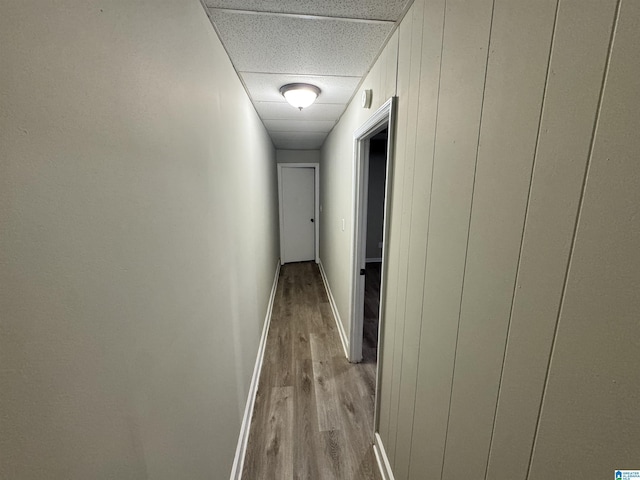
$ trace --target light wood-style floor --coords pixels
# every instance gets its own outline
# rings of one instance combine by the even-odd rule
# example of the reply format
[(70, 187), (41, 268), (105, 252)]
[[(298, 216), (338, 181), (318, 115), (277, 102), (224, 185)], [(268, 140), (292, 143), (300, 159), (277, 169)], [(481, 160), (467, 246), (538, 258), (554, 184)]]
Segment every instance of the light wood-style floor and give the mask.
[(312, 262), (285, 264), (281, 270), (253, 416), (242, 478), (246, 480), (380, 480), (372, 445), (375, 378), (375, 363), (351, 364), (346, 360), (317, 265)]

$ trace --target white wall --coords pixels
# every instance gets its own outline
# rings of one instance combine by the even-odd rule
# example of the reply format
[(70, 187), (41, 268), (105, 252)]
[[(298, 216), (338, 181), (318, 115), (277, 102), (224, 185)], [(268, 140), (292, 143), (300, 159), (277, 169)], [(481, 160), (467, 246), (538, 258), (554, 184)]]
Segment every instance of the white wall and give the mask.
[(277, 150), (276, 155), (277, 163), (320, 163), (320, 150)]
[[(636, 59), (640, 36), (640, 3), (628, 0), (571, 1), (481, 0), (416, 0), (398, 29), (397, 92), (399, 103), (392, 189), (387, 284), (383, 317), (379, 430), (397, 480), (481, 478), (488, 480), (557, 478), (560, 471), (589, 480), (609, 477), (616, 468), (633, 468), (640, 445), (640, 425), (636, 420), (640, 388), (637, 357), (639, 345), (640, 237), (640, 181), (639, 144), (640, 65)], [(323, 199), (330, 229), (324, 234), (321, 255), (343, 322), (348, 323), (349, 261), (352, 218), (352, 135), (368, 115), (353, 102), (322, 149)], [(379, 63), (365, 82), (376, 84), (386, 64)], [(335, 228), (339, 217), (347, 218), (348, 233)]]
[(0, 477), (10, 479), (205, 479), (228, 478), (278, 255), (275, 151), (198, 0), (52, 1), (4, 1), (0, 18), (0, 311)]

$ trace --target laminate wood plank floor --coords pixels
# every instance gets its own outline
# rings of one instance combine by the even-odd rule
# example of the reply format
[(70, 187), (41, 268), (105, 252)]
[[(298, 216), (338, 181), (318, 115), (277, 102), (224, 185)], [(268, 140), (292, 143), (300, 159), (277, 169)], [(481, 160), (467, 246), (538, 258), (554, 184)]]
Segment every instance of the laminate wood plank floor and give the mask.
[(381, 480), (373, 451), (373, 422), (375, 379), (375, 363), (351, 364), (346, 360), (317, 265), (312, 262), (285, 264), (281, 269), (252, 420), (242, 479), (248, 480)]
[(381, 262), (371, 262), (366, 264), (365, 291), (364, 316), (363, 329), (363, 363), (375, 363), (377, 360), (377, 353), (379, 322), (380, 296), (381, 274)]

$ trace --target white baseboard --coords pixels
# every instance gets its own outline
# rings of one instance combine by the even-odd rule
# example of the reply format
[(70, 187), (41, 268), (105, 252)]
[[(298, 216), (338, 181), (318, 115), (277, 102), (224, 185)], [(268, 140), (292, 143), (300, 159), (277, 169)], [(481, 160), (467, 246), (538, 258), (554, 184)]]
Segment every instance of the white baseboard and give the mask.
[(383, 480), (395, 480), (391, 467), (390, 463), (383, 445), (380, 435), (376, 431), (375, 436), (374, 445), (373, 447), (379, 470)]
[(367, 263), (372, 263), (376, 262), (376, 263), (380, 262), (380, 263), (382, 262), (382, 258), (366, 258), (365, 261)]
[(257, 393), (259, 380), (263, 362), (267, 337), (269, 329), (278, 281), (280, 268), (281, 264), (279, 259), (278, 261), (275, 274), (264, 323), (256, 360), (250, 386), (239, 437), (235, 456), (231, 473), (230, 480), (241, 480), (249, 435), (251, 420)]
[(336, 306), (334, 298), (332, 294), (326, 274), (321, 261), (318, 264), (329, 301), (332, 311), (337, 327), (340, 338), (344, 351), (346, 357), (349, 358), (349, 340), (344, 329), (341, 319)]

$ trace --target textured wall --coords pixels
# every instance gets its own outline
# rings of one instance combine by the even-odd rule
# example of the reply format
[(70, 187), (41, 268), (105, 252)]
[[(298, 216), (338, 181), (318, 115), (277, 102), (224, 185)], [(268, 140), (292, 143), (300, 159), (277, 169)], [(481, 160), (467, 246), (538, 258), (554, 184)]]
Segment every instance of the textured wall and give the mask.
[(278, 255), (275, 152), (198, 0), (51, 1), (4, 1), (0, 18), (0, 427), (0, 477), (8, 479), (205, 479), (228, 478)]
[[(640, 6), (636, 1), (623, 1), (416, 0), (398, 32), (398, 107), (386, 299), (384, 305), (379, 431), (397, 479), (554, 479), (563, 472), (594, 480), (610, 476), (615, 468), (632, 468), (640, 445), (636, 400), (640, 394), (637, 354), (639, 343), (640, 239), (640, 168), (638, 152), (640, 64), (636, 60), (639, 41)], [(350, 218), (352, 146), (345, 139), (365, 121), (354, 102), (324, 145), (322, 166), (327, 179), (348, 177), (340, 184), (322, 188), (336, 200), (334, 208)], [(322, 264), (349, 266), (350, 243), (334, 241), (331, 245), (343, 251), (321, 250)], [(333, 291), (344, 289), (349, 277), (329, 278)], [(347, 322), (348, 299), (337, 305)]]

